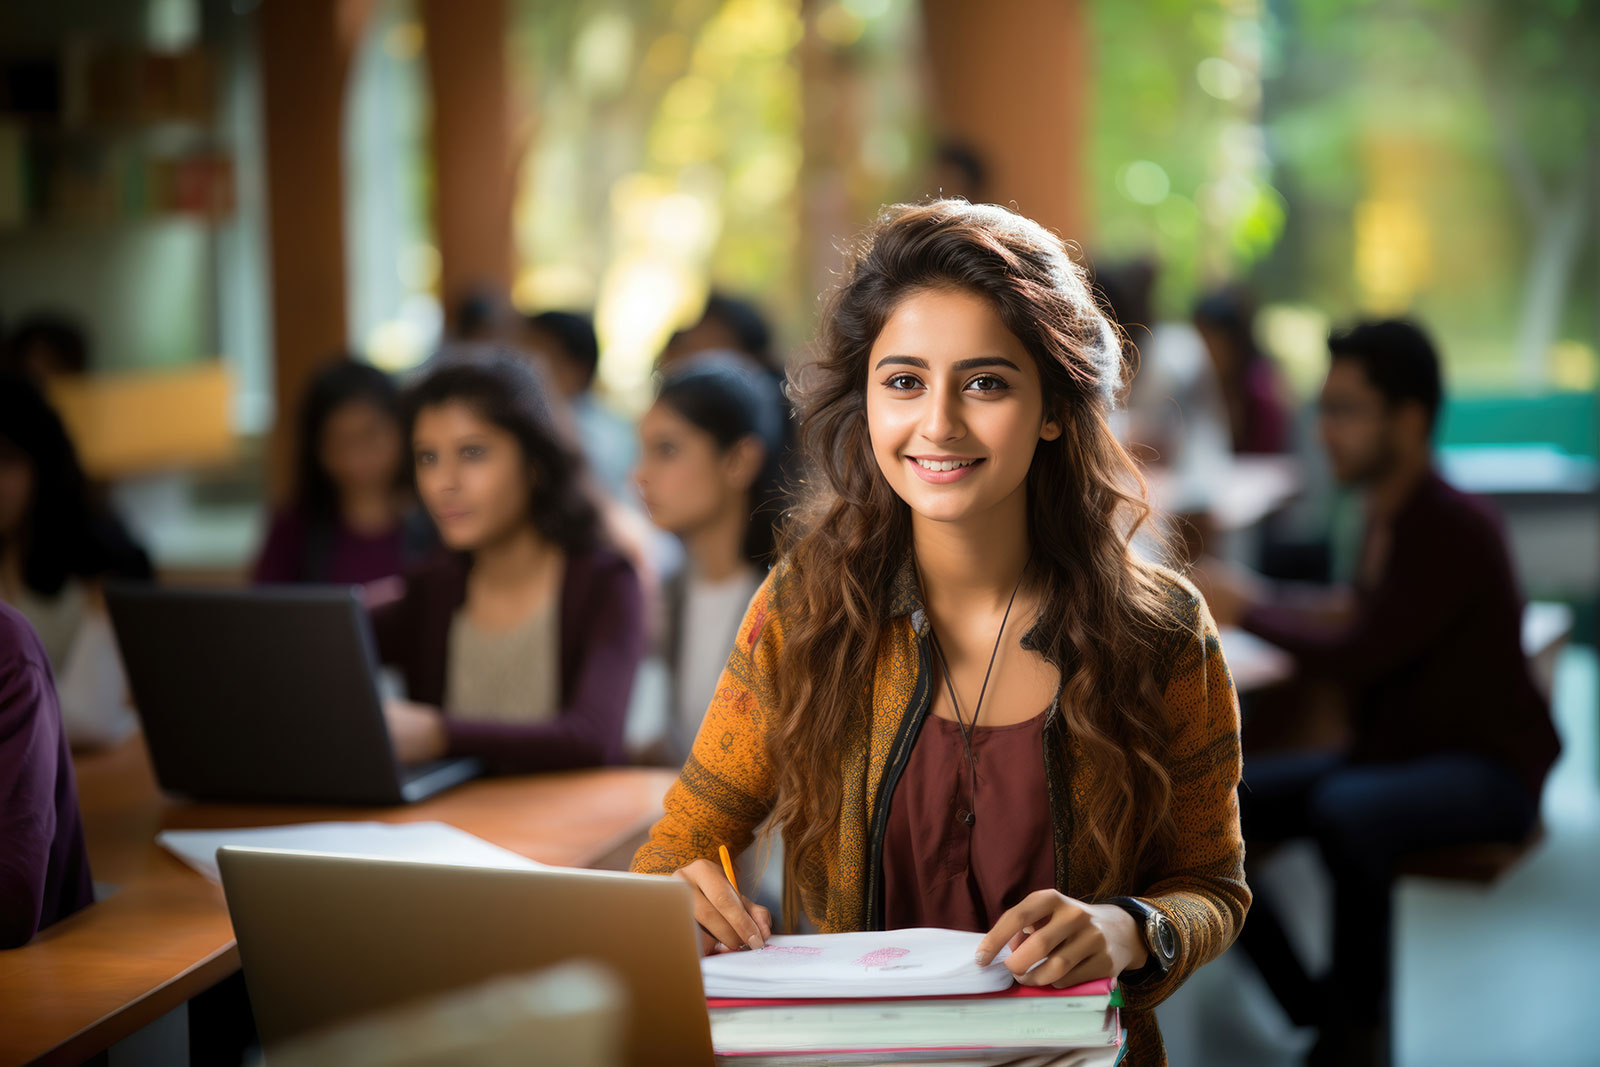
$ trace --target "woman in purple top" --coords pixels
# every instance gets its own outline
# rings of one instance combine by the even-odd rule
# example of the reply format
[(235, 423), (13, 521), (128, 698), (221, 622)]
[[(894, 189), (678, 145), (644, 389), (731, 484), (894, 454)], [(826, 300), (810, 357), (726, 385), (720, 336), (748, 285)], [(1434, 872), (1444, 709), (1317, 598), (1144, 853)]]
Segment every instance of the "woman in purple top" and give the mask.
[(410, 700), (389, 702), (386, 712), (397, 755), (407, 763), (453, 755), (477, 756), (500, 772), (527, 772), (621, 762), (627, 705), (645, 639), (640, 585), (629, 562), (602, 542), (599, 514), (585, 488), (581, 462), (556, 429), (537, 374), (518, 359), (500, 354), (447, 360), (411, 390), (406, 399), (406, 434), (412, 448), (417, 492), (448, 550), (409, 574), (401, 598), (373, 610), (380, 657), (404, 671)]
[(1254, 331), (1255, 307), (1251, 296), (1239, 286), (1230, 286), (1208, 293), (1194, 308), (1193, 323), (1203, 340), (1214, 366), (1226, 406), (1235, 453), (1281, 453), (1290, 449), (1290, 416), (1279, 374), (1270, 357), (1261, 350)]
[(257, 583), (314, 582), (361, 584), (398, 575), (431, 545), (431, 535), (415, 508), (409, 492), (400, 422), (398, 389), (380, 369), (344, 356), (326, 365), (311, 381), (300, 408), (296, 483), (293, 502), (274, 516), (253, 575)]
[(37, 931), (92, 903), (93, 893), (74, 780), (73, 768), (49, 665), (39, 639), (21, 613), (0, 602), (0, 798), (0, 933), (0, 951), (26, 944)]

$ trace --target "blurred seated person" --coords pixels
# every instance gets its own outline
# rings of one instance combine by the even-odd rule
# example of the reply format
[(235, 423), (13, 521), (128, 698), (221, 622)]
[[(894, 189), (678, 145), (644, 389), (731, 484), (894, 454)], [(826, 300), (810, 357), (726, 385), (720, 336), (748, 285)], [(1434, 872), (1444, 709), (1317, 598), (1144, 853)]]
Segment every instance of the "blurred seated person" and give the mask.
[(325, 365), (310, 382), (299, 409), (295, 488), (292, 502), (274, 515), (252, 577), (258, 583), (317, 583), (362, 584), (399, 575), (432, 547), (432, 533), (412, 498), (400, 423), (398, 389), (377, 367), (344, 356)]
[(1208, 560), (1196, 575), (1218, 622), (1238, 624), (1292, 653), (1305, 674), (1338, 682), (1349, 695), (1350, 744), (1342, 751), (1246, 756), (1240, 799), (1245, 837), (1252, 847), (1298, 837), (1315, 838), (1334, 882), (1334, 963), (1323, 990), (1313, 987), (1274, 915), (1283, 904), (1260, 895), (1240, 939), (1293, 1019), (1324, 1024), (1312, 1063), (1384, 1062), (1389, 991), (1390, 895), (1397, 860), (1420, 851), (1470, 842), (1522, 842), (1535, 826), (1543, 781), (1560, 748), (1547, 705), (1530, 677), (1520, 640), (1522, 604), (1500, 524), (1483, 504), (1446, 484), (1434, 470), (1430, 443), (1442, 395), (1439, 362), (1429, 339), (1416, 325), (1394, 320), (1364, 323), (1330, 337), (1331, 364), (1320, 397), (1321, 436), (1336, 477), (1364, 495), (1366, 522), (1363, 552), (1353, 590), (1290, 591)]
[(1188, 322), (1154, 322), (1154, 293), (1158, 278), (1158, 266), (1149, 259), (1097, 268), (1094, 280), (1101, 302), (1121, 329), (1136, 370), (1127, 392), (1125, 412), (1113, 412), (1113, 428), (1151, 478), (1158, 509), (1176, 524), (1168, 532), (1186, 561), (1197, 558), (1211, 533), (1210, 513), (1219, 481), (1226, 477), (1230, 458), (1228, 421), (1218, 383), (1199, 334)]
[(780, 397), (771, 379), (730, 354), (698, 360), (668, 376), (639, 426), (643, 449), (634, 479), (654, 523), (683, 540), (687, 564), (665, 587), (662, 647), (671, 682), (664, 760), (681, 765), (712, 699), (739, 625), (773, 558), (776, 525), (783, 507), (779, 468), (784, 414)]
[(930, 170), (928, 195), (937, 198), (961, 198), (972, 204), (989, 203), (988, 167), (974, 145), (957, 139), (944, 139), (937, 145)]
[(1261, 350), (1255, 335), (1255, 303), (1241, 286), (1230, 286), (1213, 291), (1202, 298), (1193, 310), (1192, 321), (1204, 342), (1226, 410), (1234, 453), (1281, 453), (1289, 449), (1291, 420), (1281, 378), (1271, 359)]
[(496, 772), (515, 773), (609, 764), (621, 761), (627, 705), (645, 637), (640, 587), (631, 564), (602, 539), (600, 515), (584, 489), (581, 461), (556, 430), (543, 386), (534, 370), (508, 352), (443, 359), (405, 395), (405, 437), (411, 447), (416, 488), (446, 550), (408, 573), (399, 599), (373, 607), (374, 627), (381, 659), (402, 669), (410, 700), (388, 702), (386, 713), (398, 757), (409, 764), (447, 756), (477, 756)]
[(91, 904), (93, 891), (75, 787), (73, 766), (46, 652), (27, 620), (13, 607), (0, 602), (0, 798), (0, 933), (0, 950), (23, 946), (40, 930)]
[(539, 361), (546, 380), (558, 400), (568, 405), (578, 439), (589, 465), (602, 489), (614, 499), (626, 499), (628, 475), (637, 457), (638, 443), (633, 424), (598, 401), (593, 390), (598, 367), (598, 342), (592, 320), (586, 315), (561, 311), (547, 311), (526, 317), (521, 339), (522, 346)]
[(515, 329), (514, 315), (503, 293), (494, 287), (476, 286), (466, 291), (454, 305), (450, 334), (453, 343), (480, 343), (489, 344), (504, 343), (508, 334)]
[(6, 342), (4, 356), (4, 369), (15, 372), (42, 384), (53, 378), (78, 376), (87, 373), (90, 364), (89, 341), (84, 329), (70, 317), (53, 313), (39, 313), (23, 318), (13, 329)]
[(658, 369), (665, 373), (680, 363), (710, 352), (731, 352), (741, 355), (770, 373), (781, 373), (773, 355), (771, 329), (759, 308), (749, 301), (714, 291), (709, 296), (701, 316), (695, 323), (672, 334), (658, 360)]
[(61, 419), (31, 379), (0, 372), (0, 597), (25, 617), (40, 637), (53, 671), (68, 737), (74, 747), (108, 746), (128, 736), (137, 726), (110, 621), (100, 593), (104, 579), (148, 580), (154, 575), (147, 555), (110, 511), (96, 504)]

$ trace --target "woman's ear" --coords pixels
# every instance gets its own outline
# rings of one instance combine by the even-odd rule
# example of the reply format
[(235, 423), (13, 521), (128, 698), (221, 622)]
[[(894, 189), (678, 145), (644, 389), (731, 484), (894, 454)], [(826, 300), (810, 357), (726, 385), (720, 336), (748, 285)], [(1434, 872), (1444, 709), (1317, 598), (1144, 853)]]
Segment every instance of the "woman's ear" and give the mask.
[(1047, 417), (1042, 424), (1040, 432), (1040, 439), (1044, 441), (1054, 441), (1061, 437), (1063, 432), (1063, 426), (1061, 420), (1055, 417)]
[(766, 447), (760, 439), (752, 434), (742, 438), (727, 449), (724, 455), (724, 467), (731, 488), (738, 492), (749, 492), (766, 461)]

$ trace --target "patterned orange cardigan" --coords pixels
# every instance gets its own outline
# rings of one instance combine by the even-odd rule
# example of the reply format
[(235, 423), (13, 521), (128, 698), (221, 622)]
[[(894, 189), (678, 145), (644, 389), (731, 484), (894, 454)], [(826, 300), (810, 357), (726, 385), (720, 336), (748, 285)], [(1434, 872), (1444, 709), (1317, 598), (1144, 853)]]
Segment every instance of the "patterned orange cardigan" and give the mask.
[[(1128, 1064), (1166, 1064), (1153, 1010), (1199, 967), (1223, 953), (1238, 933), (1252, 897), (1245, 883), (1236, 791), (1240, 776), (1238, 704), (1213, 621), (1195, 589), (1177, 575), (1162, 572), (1189, 628), (1171, 635), (1162, 682), (1174, 728), (1166, 757), (1178, 837), (1169, 863), (1144, 866), (1138, 878), (1115, 895), (1137, 896), (1165, 913), (1180, 938), (1177, 962), (1165, 976), (1125, 987)], [(690, 756), (665, 798), (665, 813), (631, 863), (635, 872), (668, 874), (699, 858), (714, 858), (721, 843), (737, 854), (747, 848), (774, 801), (774, 777), (764, 733), (774, 719), (776, 666), (784, 645), (783, 576), (776, 568), (752, 600)], [(800, 897), (807, 915), (824, 933), (882, 927), (882, 840), (891, 794), (929, 708), (928, 624), (910, 559), (895, 582), (887, 633), (871, 684), (871, 714), (842, 748), (843, 803), (835, 845), (801, 876)], [(1067, 734), (1055, 704), (1046, 718), (1046, 776), (1055, 840), (1055, 888), (1081, 900), (1098, 879), (1081, 847), (1083, 801), (1097, 771)]]

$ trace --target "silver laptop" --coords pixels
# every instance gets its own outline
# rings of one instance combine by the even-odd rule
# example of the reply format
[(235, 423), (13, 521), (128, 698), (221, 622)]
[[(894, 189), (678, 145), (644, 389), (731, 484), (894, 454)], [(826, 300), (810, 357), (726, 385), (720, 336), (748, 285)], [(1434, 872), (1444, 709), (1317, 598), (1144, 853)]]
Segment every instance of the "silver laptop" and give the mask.
[(402, 767), (394, 756), (378, 690), (374, 646), (358, 586), (306, 586), (243, 590), (181, 590), (142, 585), (111, 585), (105, 594), (128, 678), (158, 780), (165, 791), (201, 800), (314, 802), (327, 804), (392, 805), (419, 800), (482, 773), (477, 760), (453, 759)]
[(677, 879), (596, 871), (499, 869), (225, 846), (216, 854), (257, 1027), (269, 1059), (274, 1045), (330, 1025), (511, 974), (522, 974), (572, 959), (594, 959), (611, 966), (629, 992), (626, 1062), (631, 1065), (711, 1065), (713, 1058), (689, 888)]

